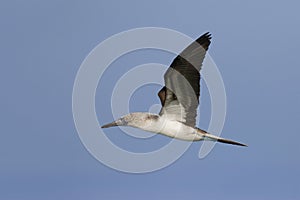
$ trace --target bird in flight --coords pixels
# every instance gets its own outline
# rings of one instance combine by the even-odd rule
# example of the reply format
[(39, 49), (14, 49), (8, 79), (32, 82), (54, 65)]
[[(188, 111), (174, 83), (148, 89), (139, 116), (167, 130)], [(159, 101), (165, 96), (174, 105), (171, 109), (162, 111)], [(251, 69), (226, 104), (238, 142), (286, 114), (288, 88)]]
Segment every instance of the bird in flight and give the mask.
[(238, 142), (213, 135), (195, 126), (196, 121), (197, 109), (199, 104), (200, 88), (200, 72), (205, 55), (211, 42), (211, 34), (207, 32), (194, 41), (175, 58), (164, 75), (164, 79), (165, 85), (158, 93), (162, 107), (159, 114), (154, 114), (142, 112), (137, 112), (126, 115), (111, 123), (102, 126), (101, 128), (106, 128), (116, 126), (129, 126), (164, 135), (173, 138), (189, 141), (197, 141), (206, 140), (242, 146), (248, 146)]

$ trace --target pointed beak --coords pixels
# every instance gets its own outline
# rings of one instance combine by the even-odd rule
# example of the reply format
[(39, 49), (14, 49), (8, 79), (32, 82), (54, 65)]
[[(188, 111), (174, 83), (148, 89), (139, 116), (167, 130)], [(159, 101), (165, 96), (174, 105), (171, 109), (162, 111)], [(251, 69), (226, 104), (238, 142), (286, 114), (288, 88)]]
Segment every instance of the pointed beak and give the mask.
[(118, 126), (116, 122), (111, 122), (113, 123), (104, 124), (106, 125), (101, 126), (101, 128), (107, 128), (115, 126)]
[(113, 122), (106, 124), (100, 127), (103, 128), (107, 128), (115, 126), (123, 126), (127, 125), (127, 123), (124, 119), (120, 118), (122, 119), (119, 119)]

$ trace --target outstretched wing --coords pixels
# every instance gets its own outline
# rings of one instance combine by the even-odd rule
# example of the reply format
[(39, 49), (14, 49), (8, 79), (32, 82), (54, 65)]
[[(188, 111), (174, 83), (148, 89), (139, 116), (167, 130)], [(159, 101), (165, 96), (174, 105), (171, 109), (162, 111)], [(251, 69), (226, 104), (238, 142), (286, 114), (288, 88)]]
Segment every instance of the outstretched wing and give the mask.
[(211, 42), (211, 35), (207, 32), (201, 36), (180, 53), (174, 60), (164, 75), (165, 85), (158, 93), (162, 106), (160, 113), (160, 115), (168, 115), (168, 118), (175, 120), (180, 121), (190, 126), (194, 127), (195, 125), (198, 103), (199, 105), (200, 87), (200, 72), (205, 55)]

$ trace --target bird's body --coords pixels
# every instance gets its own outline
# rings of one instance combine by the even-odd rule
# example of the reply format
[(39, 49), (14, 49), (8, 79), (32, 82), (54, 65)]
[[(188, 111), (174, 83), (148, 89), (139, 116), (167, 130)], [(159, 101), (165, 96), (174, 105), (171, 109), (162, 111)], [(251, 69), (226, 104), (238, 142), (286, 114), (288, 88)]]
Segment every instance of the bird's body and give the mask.
[(162, 116), (155, 114), (140, 112), (135, 112), (122, 117), (114, 122), (102, 126), (102, 128), (106, 128), (114, 126), (129, 126), (141, 129), (150, 132), (161, 134), (169, 137), (187, 141), (195, 141), (208, 140), (237, 145), (245, 146), (247, 145), (230, 140), (226, 139), (207, 133), (207, 132), (196, 127), (191, 127), (184, 123), (180, 122), (176, 120), (172, 120), (164, 115)]
[[(155, 125), (153, 126), (145, 127), (144, 131), (156, 132), (172, 138), (189, 141), (198, 141), (201, 139), (201, 135), (197, 133), (196, 129), (186, 125), (184, 123), (177, 121), (168, 119), (168, 118), (163, 116), (156, 118), (158, 119), (153, 120), (149, 123)], [(154, 131), (152, 127), (156, 127), (156, 126), (160, 128), (159, 129), (155, 128), (155, 130)]]
[(144, 113), (142, 112), (131, 113), (111, 123), (102, 126), (102, 128), (106, 128), (114, 126), (129, 126), (141, 129), (147, 131), (162, 134), (169, 137), (189, 141), (193, 141), (208, 140), (237, 145), (244, 146), (247, 145), (230, 140), (215, 136), (195, 127), (197, 111), (197, 108), (199, 104), (200, 88), (200, 72), (204, 58), (210, 44), (210, 34), (206, 33), (201, 36), (180, 53), (174, 60), (164, 76), (165, 82), (165, 86), (159, 91), (158, 95), (162, 104), (162, 108), (159, 114)]
[[(201, 136), (197, 134), (197, 130), (196, 129), (186, 125), (183, 123), (175, 120), (171, 120), (165, 116), (162, 116), (154, 114), (149, 113), (135, 112), (137, 113), (132, 113), (123, 117), (123, 119), (127, 121), (127, 126), (131, 126), (137, 128), (150, 132), (162, 134), (169, 137), (184, 140), (191, 141), (200, 140)], [(122, 120), (117, 120), (116, 125), (120, 125), (123, 123)], [(111, 126), (109, 125), (113, 125), (115, 124), (108, 124), (107, 127)]]

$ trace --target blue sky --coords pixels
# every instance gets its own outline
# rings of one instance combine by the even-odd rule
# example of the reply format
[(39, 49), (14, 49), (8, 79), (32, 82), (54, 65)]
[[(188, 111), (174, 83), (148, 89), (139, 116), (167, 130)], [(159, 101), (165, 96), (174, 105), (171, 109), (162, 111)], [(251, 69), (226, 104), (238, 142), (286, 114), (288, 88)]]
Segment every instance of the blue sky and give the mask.
[[(165, 1), (142, 2), (138, 1), (36, 1), (1, 1), (0, 16), (1, 35), (0, 39), (1, 91), (0, 189), (0, 199), (151, 199), (155, 198), (174, 199), (188, 198), (193, 199), (300, 199), (300, 165), (299, 150), (300, 88), (299, 52), (300, 40), (299, 1), (276, 2), (255, 0), (250, 2), (232, 1), (187, 1), (183, 2)], [(156, 26), (174, 29), (195, 38), (209, 30), (213, 37), (209, 52), (218, 66), (223, 78), (227, 94), (227, 116), (222, 136), (247, 143), (249, 148), (240, 148), (221, 144), (217, 144), (209, 156), (202, 160), (198, 160), (198, 153), (201, 143), (196, 143), (176, 162), (165, 169), (151, 173), (138, 175), (122, 173), (106, 167), (91, 156), (81, 143), (75, 128), (72, 115), (72, 91), (76, 73), (87, 54), (97, 45), (108, 37), (124, 30), (147, 26)], [(129, 69), (141, 62), (150, 62), (152, 54), (156, 61), (167, 65), (173, 57), (170, 53), (144, 52), (124, 56), (124, 69)], [(156, 95), (159, 86), (139, 88), (133, 97), (130, 110), (142, 109), (158, 102)], [(111, 113), (101, 111), (107, 109), (108, 100), (101, 102), (101, 93), (107, 94), (109, 87), (97, 90), (96, 105), (100, 123), (112, 121)], [(113, 141), (128, 149), (135, 145), (140, 146), (146, 142), (124, 137), (118, 129), (106, 130)], [(207, 91), (203, 85), (201, 95), (201, 127), (206, 128), (209, 118), (209, 109), (203, 105), (210, 105)], [(105, 78), (117, 72), (118, 61)], [(142, 98), (146, 100), (134, 108), (135, 102)], [(168, 140), (159, 135), (158, 142)]]

